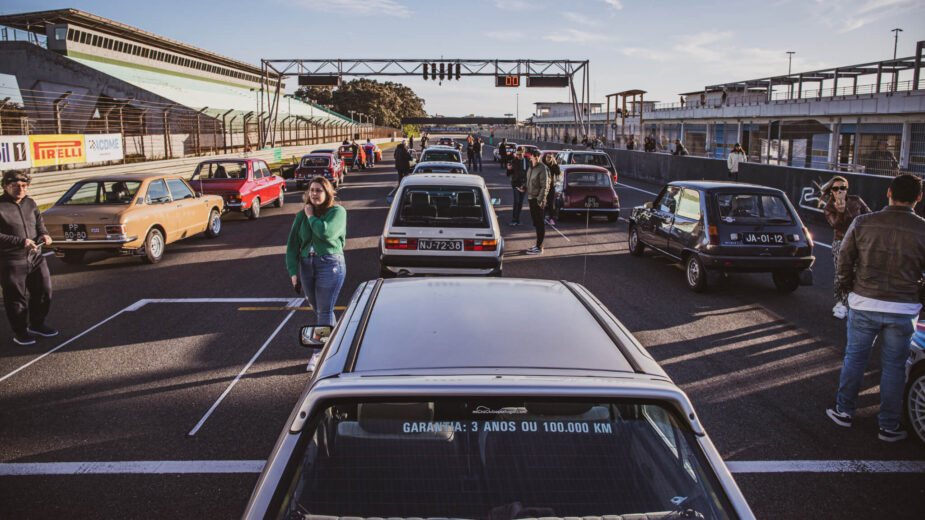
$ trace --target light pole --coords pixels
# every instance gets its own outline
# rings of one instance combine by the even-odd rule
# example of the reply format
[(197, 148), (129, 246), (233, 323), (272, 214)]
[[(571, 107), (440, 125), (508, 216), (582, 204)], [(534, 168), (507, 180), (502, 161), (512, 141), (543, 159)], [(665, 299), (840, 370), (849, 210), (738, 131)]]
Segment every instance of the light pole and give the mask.
[(895, 33), (894, 34), (894, 50), (893, 59), (895, 60), (897, 56), (898, 38), (898, 33), (904, 31), (900, 28), (895, 28), (890, 31)]
[[(795, 51), (785, 51), (788, 55), (788, 76), (790, 76), (791, 74), (792, 55), (795, 54)], [(792, 83), (788, 77), (788, 82), (789, 98), (792, 98)]]

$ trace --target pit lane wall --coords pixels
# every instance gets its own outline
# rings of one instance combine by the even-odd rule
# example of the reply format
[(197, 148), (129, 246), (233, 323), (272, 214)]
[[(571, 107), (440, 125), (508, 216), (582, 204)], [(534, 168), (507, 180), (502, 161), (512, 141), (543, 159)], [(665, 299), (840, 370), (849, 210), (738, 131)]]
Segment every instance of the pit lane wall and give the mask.
[[(343, 142), (333, 142), (299, 146), (270, 148), (246, 153), (241, 152), (225, 154), (208, 155), (156, 161), (83, 168), (70, 170), (33, 173), (29, 194), (40, 207), (54, 203), (77, 181), (95, 176), (146, 173), (173, 173), (190, 176), (199, 163), (206, 160), (238, 158), (250, 158), (263, 159), (269, 164), (293, 157), (298, 157), (317, 149), (338, 148)], [(391, 142), (393, 138), (372, 139), (377, 145)]]
[[(872, 210), (878, 210), (888, 205), (887, 192), (893, 177), (753, 163), (742, 163), (739, 167), (738, 181), (777, 188), (782, 190), (803, 215), (823, 219), (823, 212), (817, 205), (820, 194), (818, 187), (835, 175), (840, 175), (849, 180), (850, 193), (860, 196)], [(617, 170), (619, 178), (634, 179), (659, 185), (676, 180), (699, 180), (730, 181), (726, 160), (687, 156), (675, 156), (664, 153), (608, 148), (602, 148), (611, 158)], [(553, 142), (533, 141), (512, 137), (508, 140), (520, 144), (533, 144), (542, 149), (580, 149)], [(916, 207), (916, 212), (925, 218), (925, 203), (919, 203)], [(493, 141), (500, 141), (500, 137), (496, 134)], [(488, 137), (483, 137), (484, 142), (488, 142)]]

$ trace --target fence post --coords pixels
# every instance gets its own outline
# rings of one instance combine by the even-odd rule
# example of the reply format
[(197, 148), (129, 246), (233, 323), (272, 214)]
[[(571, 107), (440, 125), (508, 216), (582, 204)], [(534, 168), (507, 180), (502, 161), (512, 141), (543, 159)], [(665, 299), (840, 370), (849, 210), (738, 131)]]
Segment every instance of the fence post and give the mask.
[(60, 96), (53, 102), (54, 106), (54, 111), (57, 134), (62, 134), (62, 128), (60, 114), (62, 110), (68, 103), (65, 98), (69, 97), (73, 92), (71, 91), (67, 91)]

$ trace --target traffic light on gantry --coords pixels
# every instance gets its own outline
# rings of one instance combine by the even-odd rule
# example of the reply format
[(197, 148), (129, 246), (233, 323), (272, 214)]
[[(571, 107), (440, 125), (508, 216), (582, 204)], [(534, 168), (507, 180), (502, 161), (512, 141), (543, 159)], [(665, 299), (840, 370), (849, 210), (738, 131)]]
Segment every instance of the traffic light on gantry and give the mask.
[(425, 80), (429, 79), (428, 76), (428, 65), (427, 63), (423, 63), (422, 66), (423, 75), (423, 79)]

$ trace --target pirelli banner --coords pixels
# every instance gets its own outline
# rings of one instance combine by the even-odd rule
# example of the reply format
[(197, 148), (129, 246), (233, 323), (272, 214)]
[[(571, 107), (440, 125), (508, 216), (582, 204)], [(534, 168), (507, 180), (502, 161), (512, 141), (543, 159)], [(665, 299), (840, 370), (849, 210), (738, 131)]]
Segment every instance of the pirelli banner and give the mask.
[(27, 136), (0, 136), (0, 170), (52, 166), (68, 164), (93, 163), (122, 160), (123, 156), (122, 134), (40, 134)]

